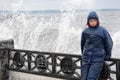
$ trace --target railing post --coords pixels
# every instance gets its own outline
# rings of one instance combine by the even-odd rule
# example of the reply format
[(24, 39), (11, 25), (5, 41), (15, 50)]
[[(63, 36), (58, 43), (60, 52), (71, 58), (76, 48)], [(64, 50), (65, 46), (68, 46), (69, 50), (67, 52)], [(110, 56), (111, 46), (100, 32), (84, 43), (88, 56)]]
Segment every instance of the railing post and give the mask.
[(52, 54), (52, 73), (55, 74), (56, 70), (56, 56)]
[(103, 68), (101, 72), (99, 80), (107, 80), (110, 75), (109, 68), (108, 69), (108, 65), (105, 61), (103, 67)]
[(31, 53), (30, 52), (26, 53), (28, 54), (27, 59), (28, 57), (28, 70), (30, 73), (31, 69)]
[(116, 79), (119, 80), (120, 80), (120, 61), (117, 61), (116, 64)]

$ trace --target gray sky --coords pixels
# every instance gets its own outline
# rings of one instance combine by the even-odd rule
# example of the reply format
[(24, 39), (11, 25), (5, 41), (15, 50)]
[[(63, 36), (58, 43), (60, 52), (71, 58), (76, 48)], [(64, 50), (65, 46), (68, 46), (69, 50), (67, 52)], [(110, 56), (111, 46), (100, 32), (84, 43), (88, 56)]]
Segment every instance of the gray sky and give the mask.
[(120, 0), (0, 0), (0, 9), (5, 10), (48, 10), (52, 9), (52, 10), (67, 9), (71, 8), (76, 9), (120, 9)]

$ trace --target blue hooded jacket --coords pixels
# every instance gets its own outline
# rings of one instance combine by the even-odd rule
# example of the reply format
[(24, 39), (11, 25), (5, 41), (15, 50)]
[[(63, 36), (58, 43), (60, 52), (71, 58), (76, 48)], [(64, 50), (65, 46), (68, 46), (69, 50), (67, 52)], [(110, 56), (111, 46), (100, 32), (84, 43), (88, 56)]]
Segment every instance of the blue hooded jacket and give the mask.
[(105, 58), (108, 59), (111, 57), (111, 52), (113, 44), (113, 42), (107, 30), (104, 28), (100, 26), (99, 25), (99, 19), (96, 13), (97, 12), (91, 11), (93, 12), (90, 12), (87, 19), (87, 24), (89, 20), (92, 19), (93, 19), (93, 18), (98, 20), (98, 22), (97, 26), (93, 27), (92, 27), (88, 25), (90, 27), (87, 27), (82, 33), (81, 40), (81, 44), (82, 60), (84, 60), (89, 62), (93, 61), (97, 62), (100, 61), (104, 61)]

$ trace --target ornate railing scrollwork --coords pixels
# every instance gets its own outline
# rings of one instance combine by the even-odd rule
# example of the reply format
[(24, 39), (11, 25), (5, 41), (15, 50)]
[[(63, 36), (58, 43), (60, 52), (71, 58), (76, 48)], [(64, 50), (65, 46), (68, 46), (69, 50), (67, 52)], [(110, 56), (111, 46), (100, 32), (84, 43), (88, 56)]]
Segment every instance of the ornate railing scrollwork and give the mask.
[(45, 72), (47, 70), (48, 66), (48, 62), (44, 55), (39, 55), (36, 57), (35, 64), (37, 68), (40, 72)]

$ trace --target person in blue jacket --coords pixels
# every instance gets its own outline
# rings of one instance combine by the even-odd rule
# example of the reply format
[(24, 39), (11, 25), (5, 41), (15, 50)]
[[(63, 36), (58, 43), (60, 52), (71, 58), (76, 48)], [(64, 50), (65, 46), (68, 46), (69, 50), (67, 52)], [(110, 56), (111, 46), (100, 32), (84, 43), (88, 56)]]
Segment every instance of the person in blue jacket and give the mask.
[(106, 29), (104, 27), (100, 26), (99, 21), (99, 19), (96, 12), (95, 11), (91, 11), (93, 12), (90, 12), (87, 18), (87, 23), (88, 27), (87, 28), (83, 30), (81, 38), (81, 50), (82, 54), (81, 75), (81, 80), (98, 80), (100, 74), (103, 66), (104, 60), (107, 59), (109, 60), (111, 56), (111, 52), (113, 44), (113, 42), (110, 35)]

